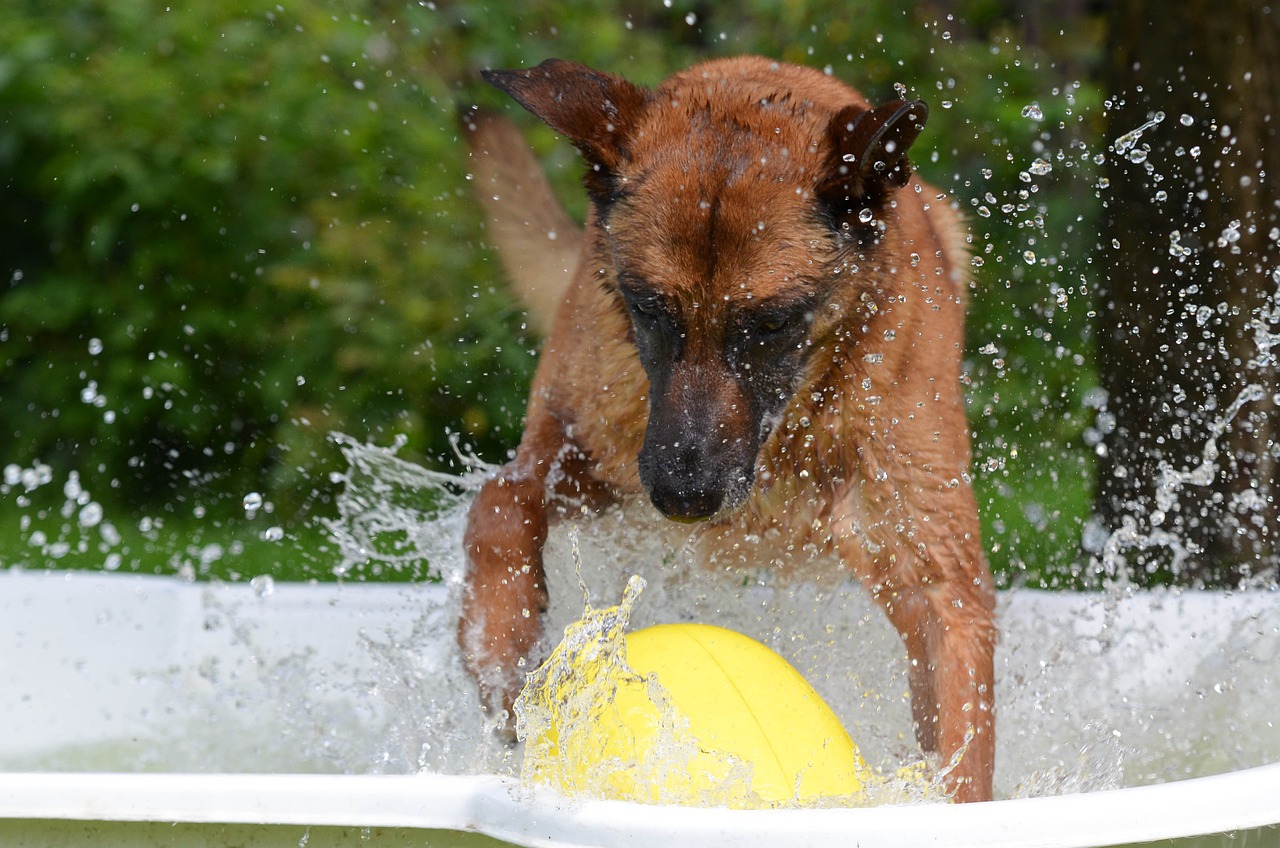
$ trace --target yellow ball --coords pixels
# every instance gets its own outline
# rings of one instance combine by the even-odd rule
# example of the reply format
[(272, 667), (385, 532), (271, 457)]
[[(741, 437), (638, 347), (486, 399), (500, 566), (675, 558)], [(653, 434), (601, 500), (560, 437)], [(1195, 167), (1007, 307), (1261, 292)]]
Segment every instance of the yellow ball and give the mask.
[[(733, 798), (716, 797), (728, 771), (726, 754), (751, 767), (751, 799), (741, 805), (812, 801), (817, 798), (850, 796), (861, 791), (871, 772), (837, 717), (804, 678), (775, 651), (741, 634), (707, 624), (673, 624), (653, 627), (626, 635), (627, 664), (642, 677), (654, 674), (667, 693), (676, 714), (686, 719), (697, 749), (688, 762), (665, 774), (644, 761), (663, 754), (652, 750), (660, 733), (661, 709), (650, 699), (646, 684), (633, 680), (620, 684), (613, 712), (608, 710), (598, 729), (601, 757), (642, 764), (640, 769), (609, 774), (603, 781), (604, 794), (620, 800), (741, 804)], [(640, 778), (658, 773), (660, 785), (640, 785)]]

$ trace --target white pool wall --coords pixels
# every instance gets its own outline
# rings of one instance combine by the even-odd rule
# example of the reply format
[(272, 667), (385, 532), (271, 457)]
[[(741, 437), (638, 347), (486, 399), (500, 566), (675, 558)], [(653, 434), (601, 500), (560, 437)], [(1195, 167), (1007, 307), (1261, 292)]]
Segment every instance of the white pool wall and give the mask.
[[(33, 839), (42, 833), (54, 841), (38, 843), (53, 848), (60, 833), (101, 834), (134, 840), (131, 845), (176, 844), (172, 833), (127, 824), (188, 824), (189, 845), (226, 833), (226, 826), (245, 826), (250, 845), (311, 845), (302, 839), (311, 828), (360, 833), (359, 844), (489, 844), (531, 846), (661, 846), (699, 848), (808, 848), (856, 844), (863, 848), (946, 845), (950, 848), (1091, 848), (1163, 841), (1172, 848), (1227, 844), (1257, 848), (1280, 844), (1280, 768), (1278, 764), (1213, 777), (1104, 792), (975, 804), (820, 810), (741, 811), (646, 806), (613, 802), (569, 802), (548, 793), (526, 794), (512, 779), (486, 776), (192, 775), (0, 774), (0, 837), (7, 822), (20, 822)], [(467, 834), (481, 834), (485, 840), (459, 842)]]
[[(440, 585), (278, 584), (266, 595), (245, 584), (190, 583), (171, 578), (86, 573), (9, 571), (0, 575), (0, 769), (405, 773), (420, 771), (515, 773), (518, 765), (484, 730), (481, 712), (452, 645), (453, 614)], [(1099, 595), (1013, 591), (1000, 598), (997, 794), (1054, 794), (1199, 776), (1280, 761), (1280, 593), (1141, 593), (1109, 605)], [(850, 611), (843, 622), (801, 622), (804, 639), (778, 638), (767, 618), (754, 633), (788, 656), (828, 699), (873, 761), (895, 743), (905, 752), (913, 747), (900, 643), (854, 586), (822, 603), (825, 609)], [(863, 667), (889, 665), (881, 680)]]
[[(746, 812), (648, 807), (563, 799), (519, 787), (511, 758), (454, 747), (433, 761), (496, 767), (502, 774), (416, 774), (415, 753), (461, 735), (483, 750), (485, 731), (454, 655), (447, 593), (438, 586), (371, 584), (278, 584), (271, 589), (124, 575), (12, 571), (0, 573), (0, 767), (0, 841), (6, 845), (211, 845), (338, 844), (355, 837), (375, 845), (846, 845), (854, 835), (859, 845), (1097, 846), (1172, 840), (1169, 845), (1280, 845), (1280, 767), (1279, 762), (1280, 597), (1273, 593), (1143, 593), (1109, 602), (1100, 596), (1014, 591), (1001, 597), (1000, 732), (1006, 789), (1062, 794), (969, 806)], [(1117, 751), (1141, 765), (1128, 779), (1170, 780), (1155, 744), (1177, 748), (1173, 776), (1210, 776), (1108, 791), (1072, 792), (1095, 778), (1078, 765), (1094, 736), (1116, 743), (1090, 767), (1106, 768)], [(449, 734), (418, 726), (434, 717), (454, 721)]]

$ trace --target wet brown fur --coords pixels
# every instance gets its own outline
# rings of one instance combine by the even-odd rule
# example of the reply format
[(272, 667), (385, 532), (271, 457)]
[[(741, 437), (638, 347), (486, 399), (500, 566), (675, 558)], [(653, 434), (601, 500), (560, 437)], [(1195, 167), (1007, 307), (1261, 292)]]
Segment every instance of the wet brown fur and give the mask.
[[(948, 781), (959, 801), (990, 799), (994, 758), (994, 598), (968, 475), (970, 451), (960, 380), (967, 259), (964, 232), (949, 200), (911, 174), (904, 153), (923, 123), (906, 128), (897, 103), (876, 109), (850, 87), (816, 71), (750, 57), (705, 63), (673, 76), (652, 91), (573, 63), (552, 61), (532, 70), (489, 74), (492, 81), (577, 144), (588, 162), (587, 189), (593, 201), (575, 274), (544, 278), (535, 299), (558, 303), (531, 391), (526, 428), (514, 459), (483, 487), (472, 509), (465, 542), (469, 566), (458, 638), (488, 706), (508, 709), (522, 681), (518, 663), (536, 649), (547, 600), (541, 553), (554, 505), (564, 499), (596, 506), (647, 492), (639, 470), (651, 415), (708, 410), (725, 446), (747, 444), (755, 427), (741, 372), (725, 364), (744, 315), (761, 304), (808, 298), (803, 364), (753, 458), (754, 477), (697, 531), (707, 564), (730, 564), (766, 555), (747, 539), (772, 539), (770, 550), (834, 555), (863, 583), (902, 635), (909, 655), (913, 707), (920, 744), (947, 761), (964, 750)], [(619, 273), (661, 296), (683, 321), (678, 360), (664, 366), (664, 395), (655, 398), (637, 347), (636, 317), (620, 293)], [(841, 144), (861, 156), (870, 130), (883, 125), (901, 133), (900, 145), (879, 149), (889, 169), (848, 171)], [(514, 130), (498, 119), (472, 114), (470, 143), (477, 160), (509, 143)], [(546, 229), (531, 221), (509, 223), (505, 258), (536, 250)], [(517, 193), (507, 211), (492, 207), (490, 215), (530, 215)], [(484, 195), (502, 178), (491, 162), (478, 190)], [(663, 455), (648, 458), (659, 481), (671, 461)], [(856, 214), (871, 208), (877, 229), (867, 229)]]

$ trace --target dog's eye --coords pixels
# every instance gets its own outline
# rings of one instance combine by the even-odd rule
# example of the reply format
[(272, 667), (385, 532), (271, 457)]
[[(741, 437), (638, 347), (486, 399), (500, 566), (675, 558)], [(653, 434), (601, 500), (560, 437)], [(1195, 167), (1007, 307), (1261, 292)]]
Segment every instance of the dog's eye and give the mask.
[(661, 309), (657, 304), (650, 302), (641, 300), (637, 300), (629, 303), (635, 319), (649, 325), (657, 324), (664, 315)]
[(659, 331), (661, 327), (668, 323), (668, 313), (659, 301), (651, 297), (627, 297), (626, 300), (628, 309), (631, 314), (632, 320), (638, 331), (645, 333), (651, 333)]
[(769, 341), (786, 335), (797, 326), (799, 321), (798, 316), (787, 314), (776, 314), (762, 317), (756, 322), (751, 332), (754, 337), (761, 341)]
[(757, 325), (757, 333), (761, 335), (769, 335), (778, 333), (787, 328), (790, 323), (790, 319), (786, 317), (772, 317), (761, 320)]

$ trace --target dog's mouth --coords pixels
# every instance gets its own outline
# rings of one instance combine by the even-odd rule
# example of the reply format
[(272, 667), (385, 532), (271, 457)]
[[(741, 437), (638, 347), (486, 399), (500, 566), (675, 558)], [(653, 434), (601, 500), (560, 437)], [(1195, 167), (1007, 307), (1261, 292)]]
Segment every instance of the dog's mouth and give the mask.
[(669, 520), (683, 525), (710, 524), (715, 524), (724, 522), (742, 507), (746, 500), (745, 495), (731, 500), (723, 499), (719, 505), (713, 509), (700, 508), (694, 509), (682, 509), (673, 511), (656, 502), (650, 497), (651, 503)]
[(709, 524), (722, 523), (739, 510), (745, 502), (745, 497), (724, 503), (710, 513), (705, 510), (680, 512), (668, 512), (655, 503), (655, 507), (668, 519), (679, 524), (692, 525), (704, 523)]
[(665, 515), (666, 518), (680, 524), (691, 525), (702, 523), (710, 523), (713, 517), (709, 516), (701, 517), (695, 516)]

